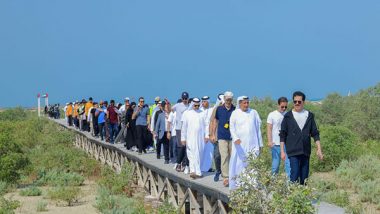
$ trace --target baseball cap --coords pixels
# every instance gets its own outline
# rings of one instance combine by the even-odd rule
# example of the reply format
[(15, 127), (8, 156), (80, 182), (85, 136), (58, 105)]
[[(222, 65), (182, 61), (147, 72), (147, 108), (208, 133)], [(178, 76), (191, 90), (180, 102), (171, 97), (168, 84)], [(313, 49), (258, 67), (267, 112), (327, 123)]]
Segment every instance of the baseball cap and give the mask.
[(188, 99), (189, 98), (189, 94), (187, 92), (183, 92), (181, 96), (182, 99)]

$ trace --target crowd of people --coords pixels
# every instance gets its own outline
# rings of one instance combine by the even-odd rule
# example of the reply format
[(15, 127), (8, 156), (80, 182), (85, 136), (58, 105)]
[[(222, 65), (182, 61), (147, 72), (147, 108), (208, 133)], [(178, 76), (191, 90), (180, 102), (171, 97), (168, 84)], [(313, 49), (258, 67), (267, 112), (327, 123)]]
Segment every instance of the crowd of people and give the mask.
[[(218, 95), (216, 104), (211, 106), (209, 96), (190, 98), (188, 92), (183, 92), (177, 102), (172, 103), (167, 99), (161, 100), (160, 97), (156, 97), (153, 105), (148, 106), (143, 97), (138, 98), (138, 103), (132, 102), (127, 96), (124, 100), (124, 104), (119, 103), (115, 104), (115, 100), (94, 102), (92, 98), (85, 100), (67, 103), (64, 109), (67, 122), (69, 126), (74, 126), (82, 131), (90, 132), (93, 136), (111, 144), (122, 142), (127, 150), (135, 151), (140, 155), (144, 153), (156, 151), (157, 159), (164, 157), (164, 164), (173, 164), (176, 171), (188, 174), (193, 179), (200, 178), (206, 172), (215, 172), (214, 181), (218, 183), (221, 175), (224, 185), (234, 190), (239, 184), (237, 177), (246, 167), (246, 156), (251, 153), (257, 158), (262, 151), (263, 143), (261, 131), (261, 120), (257, 111), (249, 107), (249, 98), (245, 96), (237, 97), (237, 106), (233, 104), (234, 96), (232, 92), (228, 91)], [(285, 164), (285, 171), (290, 181), (304, 183), (309, 174), (309, 162), (311, 151), (311, 136), (315, 140), (317, 147), (317, 156), (323, 160), (323, 156), (319, 140), (319, 133), (315, 122), (313, 113), (304, 108), (305, 94), (297, 90), (293, 95), (294, 108), (287, 112), (288, 100), (284, 97), (278, 98), (278, 108), (269, 114), (267, 118), (267, 133), (268, 145), (271, 149), (272, 157), (272, 174), (278, 174), (281, 158)]]

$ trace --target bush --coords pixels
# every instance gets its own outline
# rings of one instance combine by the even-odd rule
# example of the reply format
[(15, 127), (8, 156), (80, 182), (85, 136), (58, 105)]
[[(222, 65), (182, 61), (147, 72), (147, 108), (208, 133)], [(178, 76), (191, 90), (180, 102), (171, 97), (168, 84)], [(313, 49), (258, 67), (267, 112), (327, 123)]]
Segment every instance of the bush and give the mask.
[(75, 187), (71, 186), (67, 187), (59, 186), (61, 187), (55, 187), (52, 189), (48, 191), (48, 196), (49, 198), (58, 202), (66, 202), (67, 204), (67, 206), (72, 206), (74, 202), (77, 202), (78, 200), (80, 195), (80, 191), (81, 191), (79, 187)]
[(0, 214), (13, 214), (15, 209), (18, 209), (16, 208), (20, 207), (20, 202), (16, 200), (6, 199), (4, 197), (0, 197)]
[(42, 172), (40, 174), (40, 178), (35, 182), (39, 185), (61, 186), (81, 186), (84, 182), (85, 178), (82, 176), (74, 172), (59, 172), (56, 170), (52, 170), (47, 172), (48, 173)]
[(39, 202), (38, 200), (37, 207), (37, 212), (41, 212), (48, 211), (47, 207), (48, 203), (46, 201), (40, 200)]
[(160, 214), (177, 214), (178, 212), (176, 208), (166, 199), (158, 208), (157, 213)]
[(131, 187), (133, 179), (133, 166), (127, 162), (125, 162), (120, 173), (120, 174), (115, 173), (112, 169), (108, 167), (104, 167), (102, 170), (101, 177), (99, 181), (98, 182), (99, 185), (108, 189), (111, 194), (125, 194), (129, 196), (132, 196), (132, 189)]
[(140, 213), (145, 213), (144, 205), (143, 203), (143, 199), (134, 198), (130, 198), (123, 195), (113, 195), (110, 191), (110, 190), (102, 186), (101, 185), (98, 189), (98, 193), (96, 199), (96, 203), (95, 207), (102, 213), (107, 214), (121, 213), (119, 214)]
[(8, 184), (6, 182), (0, 181), (0, 196), (2, 196), (8, 192)]
[(7, 109), (1, 113), (0, 111), (0, 121), (14, 121), (25, 120), (27, 118), (27, 114), (25, 110), (21, 107), (15, 107), (17, 108)]
[(27, 166), (28, 160), (21, 149), (20, 145), (16, 144), (11, 136), (12, 130), (10, 127), (9, 123), (0, 122), (0, 176), (0, 180), (10, 183), (16, 183), (20, 176), (20, 171)]
[(20, 195), (23, 196), (40, 196), (42, 193), (41, 189), (37, 188), (39, 187), (32, 186), (32, 187), (27, 188), (20, 191)]
[(334, 191), (329, 191), (324, 193), (322, 199), (322, 200), (336, 205), (342, 207), (347, 207), (349, 204), (349, 197), (347, 192), (343, 190), (332, 190)]
[(285, 175), (273, 176), (266, 163), (260, 157), (255, 159), (251, 153), (247, 159), (248, 165), (243, 173), (238, 177), (239, 183), (238, 188), (231, 192), (230, 199), (230, 206), (233, 210), (233, 213), (315, 213), (315, 208), (313, 207), (311, 202), (316, 198), (310, 186), (304, 186), (288, 182), (288, 180)]
[[(321, 145), (324, 156), (323, 161), (319, 161), (316, 155), (312, 154), (310, 162), (313, 170), (321, 172), (330, 171), (338, 167), (342, 160), (346, 159), (348, 160), (357, 158), (356, 151), (357, 153), (357, 138), (354, 133), (347, 128), (340, 126), (329, 126), (321, 126), (320, 131)], [(313, 154), (315, 151), (315, 146), (313, 143)]]

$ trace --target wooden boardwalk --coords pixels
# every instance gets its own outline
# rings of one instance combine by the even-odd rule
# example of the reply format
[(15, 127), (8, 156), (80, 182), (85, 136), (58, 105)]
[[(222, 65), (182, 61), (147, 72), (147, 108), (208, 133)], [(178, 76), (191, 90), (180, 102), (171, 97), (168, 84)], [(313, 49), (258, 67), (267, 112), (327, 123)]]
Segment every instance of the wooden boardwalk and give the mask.
[[(137, 152), (129, 151), (121, 144), (111, 144), (94, 137), (88, 132), (82, 132), (73, 127), (69, 127), (63, 119), (53, 120), (62, 126), (75, 132), (76, 138), (75, 146), (84, 150), (98, 160), (113, 167), (117, 171), (121, 169), (122, 164), (127, 161), (136, 166), (134, 171), (137, 175), (138, 184), (146, 189), (147, 192), (158, 199), (168, 197), (170, 202), (183, 210), (189, 211), (192, 213), (227, 213), (229, 198), (229, 189), (223, 186), (222, 181), (214, 182), (214, 173), (204, 173), (204, 177), (194, 180), (184, 173), (180, 173), (173, 169), (173, 164), (164, 164), (164, 159), (157, 160), (156, 153), (150, 153), (139, 155)], [(327, 214), (344, 213), (343, 209), (327, 203), (321, 202), (317, 207), (319, 213)]]

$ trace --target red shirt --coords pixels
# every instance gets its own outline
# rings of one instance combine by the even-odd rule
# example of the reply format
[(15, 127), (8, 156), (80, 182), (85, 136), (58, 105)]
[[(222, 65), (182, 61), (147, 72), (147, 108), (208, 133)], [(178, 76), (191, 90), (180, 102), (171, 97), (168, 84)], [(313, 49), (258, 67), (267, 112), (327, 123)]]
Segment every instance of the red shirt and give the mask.
[(109, 106), (107, 109), (107, 111), (109, 115), (110, 123), (113, 124), (117, 124), (118, 122), (118, 115), (116, 111), (115, 112), (115, 107), (113, 106)]

